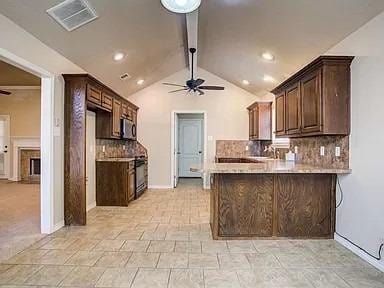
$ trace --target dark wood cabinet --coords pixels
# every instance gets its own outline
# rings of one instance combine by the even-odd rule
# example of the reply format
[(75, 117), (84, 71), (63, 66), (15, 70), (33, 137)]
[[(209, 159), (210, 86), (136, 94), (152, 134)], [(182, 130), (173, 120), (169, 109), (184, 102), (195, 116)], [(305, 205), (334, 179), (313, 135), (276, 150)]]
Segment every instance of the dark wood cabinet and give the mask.
[(97, 88), (96, 86), (91, 84), (87, 84), (87, 101), (88, 101), (95, 104), (100, 105), (101, 105), (102, 101), (102, 93), (101, 89)]
[(275, 102), (275, 124), (276, 122), (275, 128), (275, 132), (276, 136), (285, 135), (285, 92), (282, 92), (276, 97)]
[(298, 83), (296, 84), (286, 90), (285, 103), (285, 117), (286, 115), (285, 123), (286, 127), (285, 128), (287, 134), (296, 134), (300, 133), (301, 125), (300, 92), (300, 87)]
[(122, 102), (121, 109), (121, 116), (122, 118), (129, 119), (129, 109), (130, 109), (127, 104), (123, 103)]
[(350, 67), (353, 57), (347, 56), (321, 56), (271, 91), (276, 95), (275, 103), (276, 107), (276, 136), (289, 137), (299, 137), (323, 135), (349, 135), (350, 131)]
[(102, 93), (102, 107), (106, 108), (108, 111), (112, 111), (113, 105), (113, 96), (111, 96), (106, 93)]
[(249, 140), (272, 140), (272, 102), (255, 102), (247, 108), (249, 115)]
[(112, 136), (115, 137), (120, 138), (121, 134), (120, 119), (121, 121), (121, 103), (119, 100), (113, 99), (112, 121)]
[(97, 206), (127, 206), (134, 199), (135, 189), (135, 178), (134, 161), (127, 162), (113, 161), (96, 161), (96, 200)]

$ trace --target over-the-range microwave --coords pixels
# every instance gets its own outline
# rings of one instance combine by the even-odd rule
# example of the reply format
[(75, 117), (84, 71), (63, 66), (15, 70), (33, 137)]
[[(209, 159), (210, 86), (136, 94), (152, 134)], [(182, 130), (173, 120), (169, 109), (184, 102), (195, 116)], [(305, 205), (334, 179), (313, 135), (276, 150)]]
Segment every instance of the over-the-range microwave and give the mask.
[(126, 119), (121, 119), (121, 137), (122, 139), (131, 140), (136, 140), (136, 126), (133, 121)]

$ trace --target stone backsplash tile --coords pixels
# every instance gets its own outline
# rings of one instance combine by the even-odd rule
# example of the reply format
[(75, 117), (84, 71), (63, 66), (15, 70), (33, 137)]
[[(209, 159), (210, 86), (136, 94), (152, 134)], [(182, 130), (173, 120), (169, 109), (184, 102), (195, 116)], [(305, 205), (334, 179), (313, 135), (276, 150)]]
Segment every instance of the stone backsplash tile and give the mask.
[[(221, 158), (228, 157), (232, 157), (237, 158), (235, 157), (256, 156), (264, 156), (264, 147), (270, 145), (272, 141), (260, 141), (238, 140), (216, 140), (216, 157)], [(248, 151), (245, 149), (248, 145)]]
[[(147, 156), (147, 150), (142, 144), (137, 141), (114, 140), (104, 139), (96, 139), (96, 159), (110, 158), (117, 157), (128, 157), (143, 156)], [(103, 146), (105, 146), (105, 152), (103, 152)], [(125, 144), (125, 150), (122, 148)]]
[[(349, 168), (349, 136), (315, 136), (317, 137), (294, 138), (290, 138), (290, 148), (293, 153), (296, 145), (298, 148), (298, 153), (296, 156), (296, 162), (306, 164), (311, 164), (320, 166), (324, 166), (336, 168)], [(335, 157), (335, 147), (340, 147), (341, 152), (340, 157)], [(324, 145), (325, 151), (325, 156), (320, 156), (320, 147)]]

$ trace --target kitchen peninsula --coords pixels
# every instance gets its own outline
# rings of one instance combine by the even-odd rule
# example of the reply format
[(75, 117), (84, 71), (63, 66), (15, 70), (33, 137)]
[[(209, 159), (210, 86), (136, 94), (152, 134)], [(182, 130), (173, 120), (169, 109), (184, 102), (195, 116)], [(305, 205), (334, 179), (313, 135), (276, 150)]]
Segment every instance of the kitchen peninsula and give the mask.
[(257, 163), (208, 163), (201, 167), (192, 167), (191, 171), (208, 173), (211, 177), (211, 194), (210, 223), (214, 239), (236, 239), (264, 237), (277, 238), (283, 237), (294, 238), (333, 238), (335, 227), (335, 195), (337, 174), (347, 174), (352, 172), (348, 169), (335, 169), (270, 159), (268, 161), (262, 160)]

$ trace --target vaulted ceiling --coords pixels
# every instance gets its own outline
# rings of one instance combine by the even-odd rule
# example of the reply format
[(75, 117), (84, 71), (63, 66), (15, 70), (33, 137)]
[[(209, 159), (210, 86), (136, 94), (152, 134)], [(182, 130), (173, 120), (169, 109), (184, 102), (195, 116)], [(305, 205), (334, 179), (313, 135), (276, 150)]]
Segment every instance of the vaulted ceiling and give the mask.
[(41, 79), (38, 77), (25, 71), (18, 68), (12, 65), (0, 60), (0, 86), (40, 86), (41, 84)]
[[(245, 0), (204, 0), (199, 10), (198, 61), (199, 66), (255, 94), (264, 93), (314, 58), (323, 53), (384, 10), (384, 1), (380, 0)], [(117, 91), (127, 96), (187, 66), (185, 53), (186, 39), (185, 16), (169, 13), (161, 5), (159, 0), (88, 0), (99, 15), (98, 19), (69, 33), (46, 14), (45, 10), (63, 1), (59, 0), (0, 0), (0, 12), (20, 26), (76, 64)], [(261, 58), (261, 54), (266, 51), (272, 52), (276, 59), (270, 63)], [(112, 57), (116, 51), (123, 51), (127, 56), (120, 62), (115, 62)], [(263, 81), (263, 75), (269, 75), (276, 79), (275, 84)], [(133, 77), (125, 81), (120, 80), (119, 75), (127, 73)], [(242, 86), (242, 79), (248, 79), (252, 85)], [(136, 84), (138, 79), (145, 79), (144, 85), (140, 86)]]

